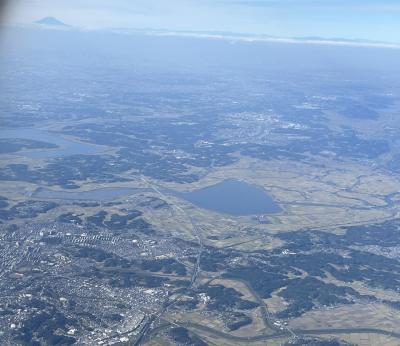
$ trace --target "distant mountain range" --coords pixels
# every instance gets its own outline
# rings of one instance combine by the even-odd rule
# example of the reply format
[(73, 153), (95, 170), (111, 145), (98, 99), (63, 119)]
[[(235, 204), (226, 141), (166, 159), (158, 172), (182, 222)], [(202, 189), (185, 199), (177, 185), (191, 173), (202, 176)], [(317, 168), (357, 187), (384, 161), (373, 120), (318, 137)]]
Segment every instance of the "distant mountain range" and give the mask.
[(51, 26), (61, 26), (65, 27), (69, 26), (56, 18), (52, 17), (46, 17), (34, 22), (36, 24), (46, 25)]

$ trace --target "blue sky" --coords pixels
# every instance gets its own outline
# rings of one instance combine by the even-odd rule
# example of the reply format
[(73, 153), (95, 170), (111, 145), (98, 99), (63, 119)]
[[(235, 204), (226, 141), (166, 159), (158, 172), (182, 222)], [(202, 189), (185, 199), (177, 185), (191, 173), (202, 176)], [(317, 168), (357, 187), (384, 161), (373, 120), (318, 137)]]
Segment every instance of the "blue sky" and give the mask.
[(368, 39), (395, 42), (400, 42), (400, 0), (383, 0), (379, 1), (365, 0), (11, 0), (4, 20), (8, 22), (26, 23), (47, 16), (54, 16), (72, 25), (89, 28), (121, 27), (132, 28), (149, 28), (175, 30), (214, 31), (222, 31), (264, 34), (285, 37), (313, 36)]

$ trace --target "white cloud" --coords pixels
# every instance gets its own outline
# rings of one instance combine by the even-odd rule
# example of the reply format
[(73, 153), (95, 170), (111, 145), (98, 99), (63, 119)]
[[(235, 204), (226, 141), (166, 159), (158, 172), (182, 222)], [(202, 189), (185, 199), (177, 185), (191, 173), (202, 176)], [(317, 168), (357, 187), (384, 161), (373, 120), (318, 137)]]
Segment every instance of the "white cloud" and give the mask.
[(151, 28), (175, 30), (214, 31), (224, 31), (267, 34), (279, 36), (315, 36), (357, 38), (397, 41), (400, 36), (400, 1), (388, 0), (377, 1), (369, 0), (215, 0), (12, 0), (12, 10), (8, 11), (7, 18), (9, 22), (27, 23), (48, 16), (53, 16), (70, 25), (88, 28), (120, 27), (137, 28)]

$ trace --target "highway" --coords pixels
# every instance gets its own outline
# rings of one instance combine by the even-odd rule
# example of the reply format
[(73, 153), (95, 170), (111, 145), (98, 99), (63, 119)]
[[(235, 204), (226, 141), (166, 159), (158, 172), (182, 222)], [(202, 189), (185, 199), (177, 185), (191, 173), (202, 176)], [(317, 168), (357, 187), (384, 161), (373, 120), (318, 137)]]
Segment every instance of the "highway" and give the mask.
[[(153, 184), (149, 183), (143, 176), (142, 180), (149, 186), (166, 201), (175, 208), (185, 215), (189, 220), (191, 224), (192, 231), (192, 235), (198, 240), (199, 250), (196, 258), (196, 262), (193, 268), (190, 284), (188, 286), (185, 291), (187, 291), (192, 288), (196, 281), (199, 273), (200, 269), (201, 256), (204, 249), (204, 245), (202, 236), (199, 228), (194, 220), (184, 209), (177, 205), (169, 201), (169, 199), (166, 195), (162, 193), (158, 187)], [(151, 326), (162, 317), (165, 312), (172, 306), (181, 299), (184, 294), (183, 292), (178, 296), (172, 300), (167, 299), (160, 310), (156, 313), (149, 316), (148, 318), (141, 327), (139, 333), (135, 336), (135, 340), (130, 341), (130, 345), (139, 346), (151, 330)]]
[[(266, 341), (282, 337), (296, 338), (300, 336), (347, 334), (376, 334), (394, 337), (400, 339), (400, 332), (394, 332), (373, 328), (339, 328), (317, 329), (291, 329), (285, 325), (282, 329), (275, 325), (273, 320), (264, 301), (252, 288), (245, 280), (236, 280), (242, 282), (260, 305), (262, 318), (265, 326), (273, 332), (269, 334), (265, 333), (247, 337), (235, 336), (210, 327), (191, 322), (174, 322), (175, 325), (199, 330), (227, 340), (242, 342)], [(182, 293), (174, 299), (166, 301), (158, 312), (149, 316), (142, 324), (140, 331), (129, 345), (138, 346), (144, 341), (147, 336), (154, 335), (160, 331), (170, 327), (172, 323), (166, 323), (151, 329), (154, 322), (159, 321), (165, 312), (178, 301), (180, 300), (184, 293)], [(185, 291), (193, 287), (198, 277), (200, 269), (201, 257), (204, 247), (201, 232), (193, 218), (184, 210), (180, 207), (172, 203), (169, 203), (175, 208), (186, 215), (190, 221), (192, 228), (192, 234), (198, 241), (199, 249), (195, 265), (192, 272), (190, 284)], [(143, 177), (143, 180), (157, 192), (165, 200), (169, 200), (158, 188), (148, 182)]]

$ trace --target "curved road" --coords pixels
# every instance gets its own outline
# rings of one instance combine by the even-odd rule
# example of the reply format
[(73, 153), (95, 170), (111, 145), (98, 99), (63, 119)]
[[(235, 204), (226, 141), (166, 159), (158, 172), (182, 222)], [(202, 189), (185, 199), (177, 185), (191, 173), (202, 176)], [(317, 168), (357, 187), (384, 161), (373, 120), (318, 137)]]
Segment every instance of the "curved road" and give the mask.
[[(265, 326), (275, 332), (272, 334), (262, 334), (246, 337), (235, 336), (210, 327), (191, 322), (176, 322), (174, 324), (203, 331), (228, 340), (241, 342), (262, 341), (274, 339), (281, 337), (292, 337), (312, 335), (347, 334), (379, 334), (400, 339), (400, 332), (392, 332), (384, 330), (372, 328), (336, 328), (303, 330), (305, 329), (292, 330), (288, 327), (283, 327), (287, 330), (282, 330), (274, 325), (267, 307), (262, 299), (245, 280), (238, 280), (245, 284), (249, 291), (254, 297), (260, 305), (262, 317)], [(148, 317), (145, 322), (135, 340), (130, 344), (137, 346), (141, 344), (147, 336), (154, 334), (162, 330), (170, 327), (171, 323), (161, 325), (151, 330), (152, 324), (161, 318), (164, 313), (182, 297), (184, 293), (182, 293), (172, 301), (167, 300), (158, 312)], [(199, 250), (195, 265), (193, 269), (190, 285), (186, 289), (190, 289), (194, 284), (198, 276), (200, 265), (201, 256), (203, 251), (203, 240), (201, 236), (201, 232), (191, 216), (184, 210), (178, 206), (170, 203), (176, 208), (188, 217), (192, 226), (192, 233), (198, 240), (199, 246)], [(144, 181), (151, 186), (159, 194), (164, 198), (168, 198), (156, 187), (151, 185), (143, 178)]]
[[(210, 327), (191, 322), (176, 322), (176, 324), (182, 327), (193, 328), (213, 335), (222, 338), (233, 341), (242, 342), (250, 342), (271, 340), (282, 337), (290, 337), (291, 335), (284, 331), (276, 332), (273, 334), (262, 334), (246, 337), (232, 335)], [(344, 334), (376, 334), (398, 338), (400, 339), (400, 333), (387, 331), (373, 328), (333, 328), (331, 329), (309, 330), (293, 330), (296, 334), (304, 336), (315, 335)], [(165, 329), (169, 328), (172, 324), (164, 324), (151, 331), (151, 334), (155, 334)]]

